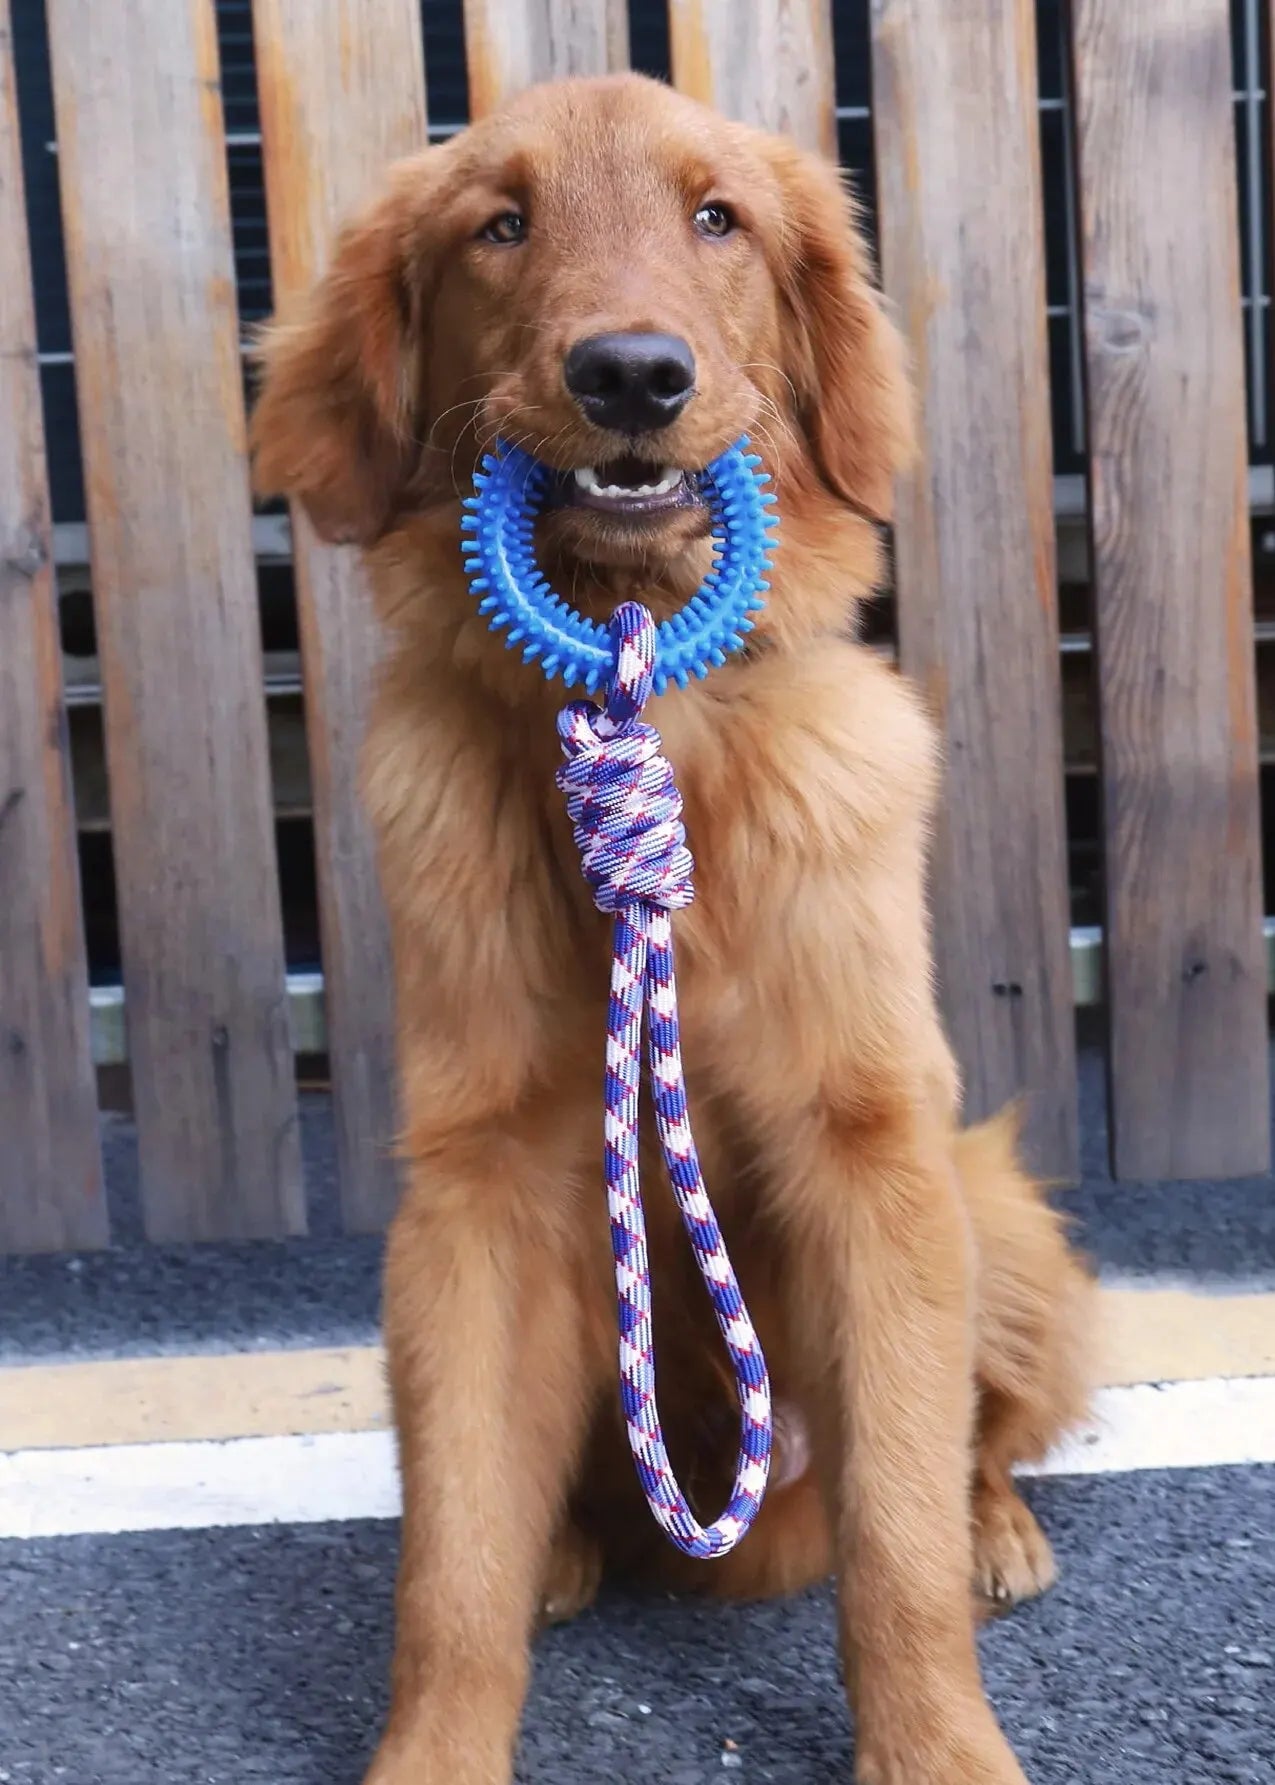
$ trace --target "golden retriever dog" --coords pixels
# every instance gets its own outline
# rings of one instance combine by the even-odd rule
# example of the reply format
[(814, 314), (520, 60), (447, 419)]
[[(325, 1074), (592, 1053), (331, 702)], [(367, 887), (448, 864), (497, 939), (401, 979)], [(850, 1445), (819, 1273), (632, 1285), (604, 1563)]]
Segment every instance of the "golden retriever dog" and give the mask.
[[(910, 401), (900, 341), (875, 289), (853, 209), (832, 166), (640, 77), (551, 83), (389, 171), (381, 193), (341, 234), (327, 274), (266, 333), (254, 443), (258, 489), (286, 493), (325, 538), (359, 544), (388, 643), (366, 744), (366, 784), (395, 954), (405, 1193), (388, 1240), (385, 1321), (405, 1499), (391, 1711), (369, 1785), (507, 1785), (537, 1623), (586, 1604), (605, 1568), (727, 1598), (789, 1592), (835, 1571), (859, 1779), (872, 1785), (1011, 1785), (1023, 1776), (985, 1699), (975, 1645), (978, 1607), (1036, 1594), (1054, 1578), (1050, 1547), (1010, 1477), (1083, 1413), (1088, 1284), (1043, 1196), (1018, 1166), (1008, 1119), (961, 1131), (957, 1073), (935, 1008), (924, 881), (938, 773), (933, 729), (906, 683), (856, 638), (855, 603), (878, 587), (893, 483), (910, 458)], [(595, 619), (634, 597), (663, 617), (688, 600), (710, 563), (709, 523), (694, 474), (747, 431), (774, 476), (782, 520), (772, 590), (746, 652), (648, 709), (678, 775), (697, 866), (697, 901), (675, 919), (690, 1106), (708, 1183), (769, 1361), (778, 1407), (774, 1482), (754, 1529), (726, 1560), (692, 1564), (669, 1546), (640, 1501), (617, 1402), (614, 1291), (602, 1175), (602, 1082), (611, 924), (592, 907), (555, 779), (562, 694), (486, 628), (462, 572), (460, 505), (481, 452), (499, 437), (518, 442), (562, 474), (536, 530), (541, 564), (557, 589)], [(674, 1462), (702, 1518), (716, 1517), (732, 1478), (737, 1409), (718, 1334), (652, 1146), (645, 1165), (662, 1412)]]

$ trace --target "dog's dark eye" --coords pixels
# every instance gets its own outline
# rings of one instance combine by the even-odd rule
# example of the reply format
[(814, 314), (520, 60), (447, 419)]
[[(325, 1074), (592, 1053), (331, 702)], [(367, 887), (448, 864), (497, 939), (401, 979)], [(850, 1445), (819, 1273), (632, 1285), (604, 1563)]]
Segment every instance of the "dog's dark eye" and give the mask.
[(480, 233), (482, 239), (503, 246), (516, 245), (525, 239), (527, 232), (527, 220), (521, 213), (510, 211), (497, 216), (487, 223)]
[(695, 225), (702, 235), (720, 238), (730, 234), (736, 226), (734, 216), (728, 207), (723, 204), (714, 202), (703, 205), (695, 214)]

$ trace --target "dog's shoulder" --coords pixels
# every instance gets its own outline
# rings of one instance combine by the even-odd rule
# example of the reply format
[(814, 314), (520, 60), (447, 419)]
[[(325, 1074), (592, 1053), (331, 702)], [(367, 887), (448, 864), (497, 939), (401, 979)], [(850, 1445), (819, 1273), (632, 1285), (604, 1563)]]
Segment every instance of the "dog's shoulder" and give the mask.
[(741, 668), (730, 689), (694, 702), (694, 712), (669, 707), (669, 751), (683, 776), (692, 815), (716, 832), (746, 830), (750, 856), (770, 842), (778, 853), (800, 856), (855, 855), (879, 846), (889, 833), (912, 833), (929, 818), (938, 790), (938, 754), (935, 730), (915, 689), (873, 651), (845, 638), (825, 638), (798, 651), (768, 654)]

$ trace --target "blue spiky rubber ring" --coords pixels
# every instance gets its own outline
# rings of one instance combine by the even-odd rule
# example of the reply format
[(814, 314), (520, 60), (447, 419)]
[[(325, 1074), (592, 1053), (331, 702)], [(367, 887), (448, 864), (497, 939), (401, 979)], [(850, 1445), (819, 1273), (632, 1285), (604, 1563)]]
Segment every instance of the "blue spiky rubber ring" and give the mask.
[[(532, 529), (556, 473), (515, 445), (499, 442), (474, 475), (475, 494), (465, 499), (463, 555), (468, 579), (491, 629), (504, 632), (506, 645), (521, 648), (524, 661), (538, 662), (545, 676), (593, 692), (613, 676), (616, 648), (608, 628), (585, 618), (554, 593), (536, 563)], [(714, 544), (713, 564), (698, 592), (681, 610), (658, 625), (653, 686), (658, 695), (672, 682), (684, 688), (692, 676), (701, 678), (742, 647), (754, 621), (749, 617), (763, 606), (778, 520), (762, 463), (745, 436), (698, 474), (701, 495), (709, 510)]]

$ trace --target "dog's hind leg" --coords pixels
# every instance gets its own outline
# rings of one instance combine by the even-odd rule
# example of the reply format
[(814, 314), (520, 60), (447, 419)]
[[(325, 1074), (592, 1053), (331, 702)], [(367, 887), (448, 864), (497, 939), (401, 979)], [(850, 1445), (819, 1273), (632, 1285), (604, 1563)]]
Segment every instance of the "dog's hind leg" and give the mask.
[(1052, 1550), (1033, 1513), (1015, 1489), (1010, 1472), (1016, 1463), (1039, 1460), (1062, 1434), (1084, 1417), (1088, 1399), (1088, 1349), (1094, 1318), (1092, 1282), (1068, 1244), (1060, 1218), (1016, 1161), (1014, 1120), (1004, 1115), (960, 1134), (955, 1155), (975, 1231), (978, 1261), (977, 1367), (978, 1403), (972, 1495), (975, 1586), (990, 1607), (1001, 1608), (1046, 1590), (1057, 1576)]
[(544, 1626), (567, 1622), (591, 1605), (601, 1584), (604, 1560), (603, 1545), (597, 1537), (584, 1529), (573, 1517), (565, 1516), (559, 1526), (552, 1543), (542, 1582), (539, 1622)]

